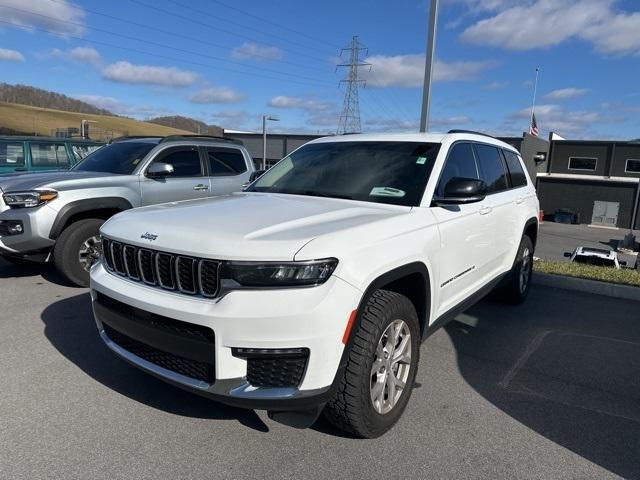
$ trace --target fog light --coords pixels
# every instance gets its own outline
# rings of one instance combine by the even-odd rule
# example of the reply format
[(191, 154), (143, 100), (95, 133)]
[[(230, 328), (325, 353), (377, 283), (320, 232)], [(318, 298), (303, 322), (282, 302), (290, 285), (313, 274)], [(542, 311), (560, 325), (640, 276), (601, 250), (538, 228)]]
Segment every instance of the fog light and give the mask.
[(16, 220), (6, 220), (4, 221), (0, 221), (0, 236), (5, 235), (5, 236), (10, 235), (16, 235), (24, 233), (24, 229), (22, 221)]

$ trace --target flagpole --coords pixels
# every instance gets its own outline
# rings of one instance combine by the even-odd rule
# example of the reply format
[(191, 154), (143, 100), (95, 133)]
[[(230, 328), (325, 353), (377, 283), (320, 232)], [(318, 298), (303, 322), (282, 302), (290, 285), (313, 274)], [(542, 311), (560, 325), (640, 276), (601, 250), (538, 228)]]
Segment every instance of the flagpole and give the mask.
[(531, 128), (533, 124), (533, 119), (535, 106), (537, 90), (538, 81), (539, 73), (539, 67), (536, 67), (536, 72), (534, 86), (533, 97), (531, 111), (530, 119), (528, 129), (529, 132), (531, 132)]

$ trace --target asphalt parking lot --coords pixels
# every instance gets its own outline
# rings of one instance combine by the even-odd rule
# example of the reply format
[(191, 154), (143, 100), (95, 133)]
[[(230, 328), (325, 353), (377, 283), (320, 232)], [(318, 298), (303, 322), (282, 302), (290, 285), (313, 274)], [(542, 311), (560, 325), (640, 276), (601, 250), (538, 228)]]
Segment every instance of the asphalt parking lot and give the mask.
[(393, 430), (377, 440), (357, 440), (343, 437), (322, 421), (309, 430), (294, 430), (269, 421), (266, 414), (226, 407), (177, 389), (144, 374), (114, 357), (101, 343), (94, 328), (87, 290), (62, 286), (50, 268), (16, 268), (0, 262), (0, 365), (0, 477), (5, 478), (383, 478), (640, 478), (640, 305), (632, 302), (535, 287), (525, 307), (507, 307), (485, 300), (423, 343), (418, 383), (404, 416)]

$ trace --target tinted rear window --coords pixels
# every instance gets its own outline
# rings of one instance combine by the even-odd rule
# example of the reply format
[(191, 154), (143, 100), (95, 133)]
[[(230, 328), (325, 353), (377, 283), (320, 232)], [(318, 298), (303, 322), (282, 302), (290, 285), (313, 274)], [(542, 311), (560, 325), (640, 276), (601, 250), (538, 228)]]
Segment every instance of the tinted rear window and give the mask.
[(478, 161), (482, 180), (484, 180), (487, 186), (488, 193), (494, 193), (504, 190), (508, 188), (507, 178), (502, 159), (499, 149), (493, 146), (481, 144), (476, 144), (475, 146), (478, 157)]
[(525, 174), (521, 162), (519, 158), (516, 154), (512, 152), (507, 150), (503, 150), (511, 181), (511, 185), (515, 188), (527, 185), (526, 175)]
[(131, 174), (148, 153), (156, 146), (154, 143), (141, 143), (123, 142), (107, 145), (90, 154), (73, 169), (75, 171), (85, 171), (118, 174)]
[(21, 167), (25, 165), (23, 142), (0, 142), (0, 166), (9, 167)]

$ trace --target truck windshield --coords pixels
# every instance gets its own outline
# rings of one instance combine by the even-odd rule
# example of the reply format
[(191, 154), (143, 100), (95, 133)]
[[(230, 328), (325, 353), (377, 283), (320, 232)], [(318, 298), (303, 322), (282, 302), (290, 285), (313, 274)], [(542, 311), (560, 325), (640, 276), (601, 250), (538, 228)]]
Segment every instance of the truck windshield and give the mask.
[(345, 141), (339, 142), (310, 144), (302, 147), (279, 162), (249, 187), (246, 191), (278, 193), (352, 199), (356, 200), (410, 206), (419, 205), (440, 147), (439, 143), (409, 142), (367, 142)]
[(127, 175), (132, 174), (135, 169), (138, 165), (156, 144), (148, 142), (121, 142), (107, 145), (90, 154), (73, 168), (74, 171), (81, 171), (106, 173)]

